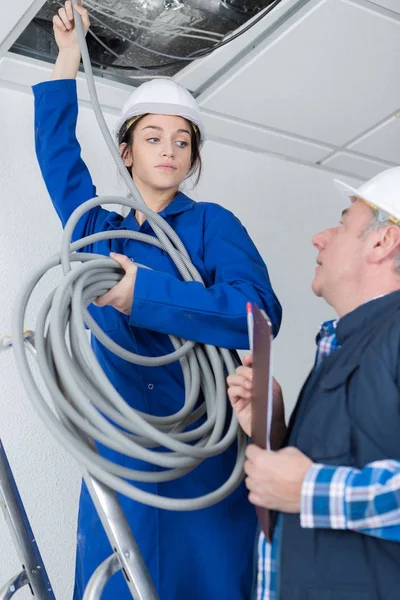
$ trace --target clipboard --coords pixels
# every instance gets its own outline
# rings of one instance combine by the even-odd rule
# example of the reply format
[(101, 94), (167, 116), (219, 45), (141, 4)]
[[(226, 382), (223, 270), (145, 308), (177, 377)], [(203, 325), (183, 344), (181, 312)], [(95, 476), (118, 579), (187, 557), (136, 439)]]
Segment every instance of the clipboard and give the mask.
[[(273, 407), (272, 364), (272, 342), (273, 338), (272, 325), (266, 313), (255, 304), (252, 306), (253, 314), (253, 364), (252, 409), (252, 442), (263, 449), (270, 450), (271, 431)], [(255, 507), (260, 525), (268, 541), (270, 541), (270, 525), (269, 510), (262, 507)]]

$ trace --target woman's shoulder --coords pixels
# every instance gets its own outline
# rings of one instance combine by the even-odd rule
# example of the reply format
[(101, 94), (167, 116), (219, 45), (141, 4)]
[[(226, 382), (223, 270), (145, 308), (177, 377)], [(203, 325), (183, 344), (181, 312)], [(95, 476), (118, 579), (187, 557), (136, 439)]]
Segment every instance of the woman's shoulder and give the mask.
[(232, 218), (236, 219), (235, 215), (229, 210), (221, 205), (217, 203), (204, 201), (193, 201), (193, 209), (204, 215), (206, 219), (209, 218), (232, 219)]

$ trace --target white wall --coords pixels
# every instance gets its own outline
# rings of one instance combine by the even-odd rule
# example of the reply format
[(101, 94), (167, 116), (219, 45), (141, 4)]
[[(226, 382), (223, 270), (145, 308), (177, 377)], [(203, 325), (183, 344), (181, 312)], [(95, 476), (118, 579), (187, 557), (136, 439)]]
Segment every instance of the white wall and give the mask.
[[(332, 176), (325, 172), (208, 141), (204, 151), (204, 176), (193, 197), (220, 203), (232, 210), (241, 218), (267, 262), (274, 287), (284, 307), (284, 320), (281, 332), (275, 344), (276, 358), (276, 376), (283, 386), (289, 412), (292, 408), (300, 385), (313, 360), (315, 333), (320, 321), (331, 316), (332, 312), (322, 301), (313, 297), (310, 288), (316, 254), (310, 243), (311, 234), (337, 221), (342, 205), (332, 185)], [(0, 356), (1, 405), (0, 436), (4, 443), (25, 505), (56, 592), (57, 600), (69, 600), (72, 582), (76, 511), (79, 483), (79, 468), (52, 439), (34, 413), (18, 378), (11, 352)], [(0, 87), (0, 173), (1, 189), (0, 248), (2, 259), (0, 263), (0, 337), (9, 332), (13, 299), (23, 280), (35, 265), (56, 251), (60, 238), (60, 227), (46, 194), (34, 156), (32, 98), (21, 91)], [(89, 109), (83, 107), (80, 114), (79, 133), (86, 158), (100, 193), (115, 193), (117, 185), (115, 170)], [(4, 521), (0, 516), (0, 586), (20, 568)], [(34, 327), (33, 310), (26, 326)], [(31, 597), (25, 590), (17, 596), (22, 599)]]
[(273, 286), (283, 306), (283, 324), (274, 345), (275, 376), (283, 387), (287, 417), (291, 412), (306, 374), (313, 364), (315, 349), (315, 336), (322, 321), (334, 316), (332, 309), (322, 300), (315, 297), (310, 289), (316, 262), (316, 251), (310, 242), (313, 234), (338, 222), (343, 208), (341, 199), (334, 188), (332, 175), (324, 171), (215, 143), (207, 143), (204, 154), (204, 176), (193, 196), (222, 204), (234, 212), (246, 227), (267, 264)]

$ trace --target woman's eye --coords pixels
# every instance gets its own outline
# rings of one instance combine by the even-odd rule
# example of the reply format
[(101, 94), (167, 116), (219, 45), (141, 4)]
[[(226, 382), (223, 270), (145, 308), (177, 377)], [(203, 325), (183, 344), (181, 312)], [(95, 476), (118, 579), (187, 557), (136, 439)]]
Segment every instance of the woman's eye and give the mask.
[(146, 140), (152, 143), (156, 143), (155, 142), (159, 141), (159, 138), (153, 137), (149, 138)]
[(178, 147), (183, 148), (187, 147), (188, 143), (185, 141), (178, 141), (176, 142), (178, 146)]

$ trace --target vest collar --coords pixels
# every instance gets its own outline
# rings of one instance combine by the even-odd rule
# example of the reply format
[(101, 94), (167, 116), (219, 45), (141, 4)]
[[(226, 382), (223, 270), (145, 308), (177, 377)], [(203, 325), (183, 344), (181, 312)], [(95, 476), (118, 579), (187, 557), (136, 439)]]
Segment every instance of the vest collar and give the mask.
[(345, 315), (338, 321), (336, 331), (336, 337), (341, 346), (351, 336), (373, 324), (375, 326), (381, 322), (382, 323), (388, 318), (390, 318), (395, 311), (400, 309), (400, 290), (399, 290), (372, 300), (363, 304), (349, 313)]

